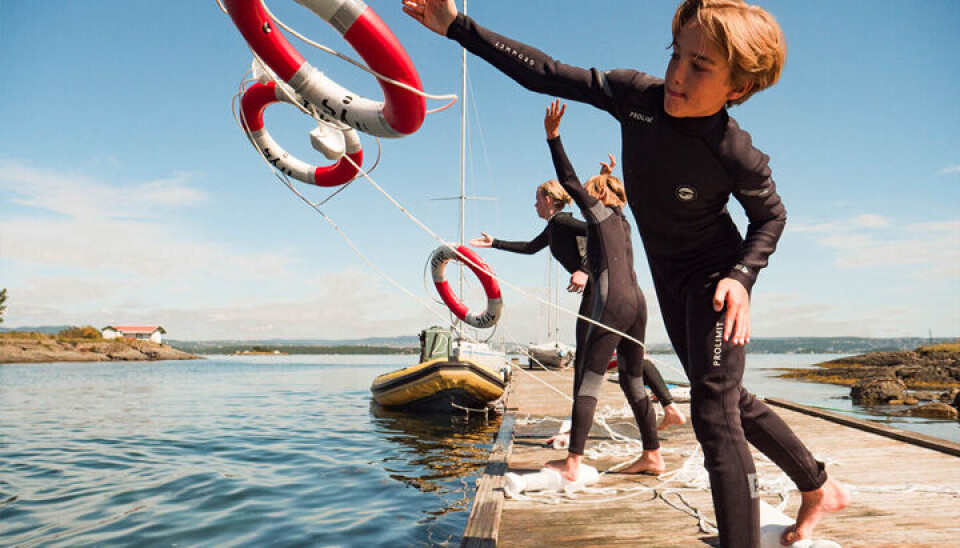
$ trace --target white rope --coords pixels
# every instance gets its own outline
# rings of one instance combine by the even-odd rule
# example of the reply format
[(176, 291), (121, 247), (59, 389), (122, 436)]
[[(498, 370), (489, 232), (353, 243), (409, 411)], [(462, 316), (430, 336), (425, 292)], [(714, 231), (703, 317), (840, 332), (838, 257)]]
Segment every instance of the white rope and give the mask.
[[(457, 250), (457, 245), (447, 242), (412, 214), (375, 181), (368, 173), (348, 156), (344, 156), (374, 188), (381, 192), (395, 207), (429, 235), (452, 250), (463, 263), (481, 269), (481, 265), (474, 262)], [(500, 277), (493, 272), (489, 271), (490, 276), (501, 284), (526, 297), (554, 307), (567, 314), (586, 321), (632, 342), (643, 348), (645, 347), (643, 342), (625, 333), (607, 325), (573, 311), (552, 303), (537, 296), (527, 292)]]
[[(441, 318), (445, 321), (449, 319), (435, 309), (430, 303), (414, 293), (395, 280), (379, 268), (366, 256), (325, 212), (320, 209), (320, 205), (314, 203), (297, 190), (293, 182), (284, 174), (275, 169), (273, 165), (268, 162), (262, 150), (246, 129), (247, 125), (243, 115), (242, 109), (236, 107), (237, 100), (242, 94), (242, 89), (233, 99), (233, 111), (235, 119), (257, 151), (263, 161), (271, 170), (276, 178), (289, 190), (320, 215), (364, 262), (386, 281), (412, 298), (432, 314)], [(471, 342), (478, 342), (477, 339), (466, 338)]]
[[(408, 211), (369, 176), (369, 171), (365, 170), (350, 157), (345, 155), (346, 160), (357, 168), (359, 173), (387, 198), (391, 203), (428, 234), (443, 244), (451, 248), (462, 263), (480, 267), (468, 258), (464, 256), (450, 243), (445, 241), (438, 235)], [(431, 99), (455, 97), (455, 95), (441, 96), (435, 96), (424, 93), (403, 83), (390, 79), (335, 51), (320, 44), (316, 43), (290, 28), (272, 14), (264, 4), (267, 14), (281, 26), (305, 42), (326, 52), (337, 56), (374, 75), (379, 79)], [(503, 285), (528, 298), (553, 307), (559, 311), (583, 320), (622, 337), (644, 348), (644, 343), (636, 338), (602, 323), (556, 304), (550, 302), (523, 290), (501, 278), (491, 271), (491, 276)], [(297, 105), (302, 111), (309, 114), (320, 122), (331, 124), (322, 118), (315, 110), (311, 112)], [(314, 204), (294, 190), (301, 198), (312, 207), (316, 208)], [(222, 12), (228, 13), (220, 1), (216, 0)], [(267, 70), (269, 69), (258, 59), (258, 63)], [(438, 110), (442, 110), (450, 106), (452, 102)], [(285, 183), (292, 191), (292, 185)], [(291, 103), (298, 104), (297, 100)]]

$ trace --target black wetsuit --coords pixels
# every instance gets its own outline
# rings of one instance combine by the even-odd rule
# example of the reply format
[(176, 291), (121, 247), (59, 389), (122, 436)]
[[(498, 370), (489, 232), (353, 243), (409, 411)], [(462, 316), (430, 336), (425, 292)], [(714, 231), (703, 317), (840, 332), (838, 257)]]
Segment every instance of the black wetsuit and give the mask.
[[(579, 207), (587, 222), (587, 264), (593, 278), (591, 319), (622, 332), (643, 343), (646, 324), (646, 304), (634, 272), (630, 227), (619, 207), (605, 205), (589, 194), (579, 181), (563, 149), (561, 141), (559, 137), (548, 140), (559, 182)], [(605, 372), (615, 349), (618, 354), (619, 383), (635, 415), (645, 451), (659, 449), (654, 411), (643, 385), (643, 347), (619, 334), (589, 323), (582, 348), (577, 348), (580, 360), (576, 371), (569, 452), (583, 455)]]
[[(549, 219), (547, 225), (541, 233), (529, 242), (493, 240), (492, 247), (516, 253), (535, 254), (548, 245), (552, 255), (571, 275), (579, 270), (589, 274), (585, 259), (586, 233), (586, 223), (573, 217), (569, 212), (558, 212)], [(582, 346), (589, 322), (577, 319), (575, 332), (576, 340), (575, 369), (580, 360)], [(589, 277), (585, 287), (578, 312), (579, 315), (589, 317), (592, 304), (590, 297), (592, 284)]]
[[(534, 254), (549, 246), (552, 255), (570, 275), (580, 270), (588, 274), (588, 281), (583, 291), (578, 314), (584, 317), (591, 317), (593, 301), (593, 286), (586, 261), (586, 246), (587, 224), (566, 212), (558, 212), (550, 218), (544, 230), (532, 240), (526, 242), (494, 239), (490, 247), (520, 254)], [(664, 408), (672, 403), (672, 397), (662, 377), (654, 364), (649, 360), (643, 360), (643, 379)], [(575, 384), (574, 395), (576, 395), (583, 369), (580, 364), (585, 348), (584, 342), (590, 323), (578, 318), (576, 324)]]
[[(718, 282), (726, 276), (737, 280), (749, 291), (773, 251), (785, 225), (786, 214), (769, 173), (768, 157), (753, 147), (750, 138), (723, 109), (711, 116), (700, 118), (673, 118), (663, 110), (663, 81), (638, 71), (585, 69), (559, 63), (538, 50), (489, 31), (460, 14), (448, 29), (447, 35), (532, 91), (590, 104), (611, 114), (620, 122), (624, 181), (629, 203), (644, 244), (666, 329), (691, 383), (691, 415), (695, 431), (704, 451), (722, 543), (726, 548), (759, 547), (759, 511), (755, 469), (747, 440), (785, 471), (801, 491), (817, 490), (828, 478), (822, 466), (782, 420), (742, 386), (745, 349), (722, 340), (724, 311), (714, 312), (711, 302)], [(750, 222), (743, 239), (725, 207), (731, 195), (742, 205)]]

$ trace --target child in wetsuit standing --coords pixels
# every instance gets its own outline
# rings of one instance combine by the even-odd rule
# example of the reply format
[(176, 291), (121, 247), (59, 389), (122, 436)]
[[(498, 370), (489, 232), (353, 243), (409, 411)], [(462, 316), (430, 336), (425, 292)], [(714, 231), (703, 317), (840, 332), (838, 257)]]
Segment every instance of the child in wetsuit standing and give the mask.
[[(738, 0), (684, 0), (674, 14), (672, 54), (663, 79), (633, 70), (584, 69), (563, 64), (534, 48), (485, 29), (457, 11), (453, 0), (403, 0), (405, 12), (432, 30), (455, 40), (530, 90), (590, 104), (609, 113), (619, 121), (623, 145), (624, 181), (628, 200), (645, 249), (666, 330), (691, 382), (691, 413), (694, 429), (705, 455), (721, 542), (726, 548), (758, 548), (760, 541), (757, 476), (748, 441), (778, 465), (802, 492), (796, 524), (787, 528), (780, 541), (785, 545), (810, 537), (819, 519), (849, 505), (849, 492), (827, 474), (824, 467), (775, 412), (744, 388), (745, 349), (750, 334), (749, 293), (774, 250), (785, 225), (786, 215), (768, 166), (768, 157), (753, 147), (750, 136), (727, 114), (727, 108), (776, 83), (785, 59), (784, 37), (774, 18), (763, 9)], [(743, 237), (725, 207), (732, 196), (741, 204), (750, 223)]]
[[(619, 383), (634, 414), (641, 436), (643, 452), (640, 458), (623, 472), (659, 474), (664, 470), (653, 409), (644, 387), (643, 369), (646, 304), (634, 272), (630, 227), (623, 214), (622, 207), (625, 201), (622, 185), (613, 175), (602, 175), (591, 178), (585, 187), (581, 185), (564, 151), (559, 135), (559, 127), (565, 108), (558, 99), (548, 108), (544, 121), (547, 138), (559, 182), (579, 207), (587, 223), (587, 265), (592, 277), (592, 310), (589, 318), (603, 325), (589, 323), (582, 347), (577, 349), (580, 359), (574, 386), (574, 398), (568, 455), (566, 459), (549, 462), (546, 466), (557, 469), (567, 480), (576, 481), (605, 372), (615, 349), (618, 353)], [(630, 336), (632, 340), (601, 326), (607, 326)]]
[[(472, 246), (480, 248), (493, 248), (520, 254), (535, 254), (548, 246), (552, 255), (571, 276), (568, 286), (568, 291), (582, 294), (575, 331), (577, 352), (574, 367), (575, 372), (574, 395), (577, 391), (582, 374), (581, 365), (585, 339), (590, 323), (581, 318), (591, 316), (593, 309), (593, 287), (586, 262), (586, 246), (587, 224), (562, 209), (573, 200), (557, 180), (548, 180), (537, 187), (535, 205), (538, 216), (547, 221), (547, 226), (531, 241), (510, 241), (494, 238), (485, 233), (469, 242)], [(686, 424), (686, 418), (674, 402), (667, 386), (653, 362), (645, 358), (643, 362), (643, 378), (664, 409), (664, 418), (658, 426), (659, 431), (671, 426)], [(611, 175), (616, 162), (611, 154), (609, 163), (601, 162), (601, 175)]]

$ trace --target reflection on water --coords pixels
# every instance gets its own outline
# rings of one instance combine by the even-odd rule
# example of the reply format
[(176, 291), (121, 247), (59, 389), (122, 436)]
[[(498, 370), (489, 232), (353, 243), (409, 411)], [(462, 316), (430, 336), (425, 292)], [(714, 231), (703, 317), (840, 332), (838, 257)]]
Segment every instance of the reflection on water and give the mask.
[(448, 417), (412, 417), (371, 409), (369, 385), (378, 374), (410, 364), (416, 357), (349, 356), (285, 356), (277, 357), (219, 357), (200, 362), (105, 364), (0, 365), (0, 546), (422, 546), (457, 545), (465, 527), (476, 477), (484, 464), (497, 426), (480, 420), (451, 422)]
[(425, 492), (429, 492), (444, 496), (448, 505), (427, 513), (434, 517), (457, 511), (469, 511), (475, 489), (475, 480), (482, 472), (487, 463), (490, 447), (499, 426), (499, 419), (487, 421), (482, 417), (474, 415), (468, 418), (438, 414), (430, 415), (413, 415), (393, 410), (371, 403), (370, 410), (378, 436), (396, 445), (397, 450), (395, 456), (382, 462), (383, 467), (392, 479)]

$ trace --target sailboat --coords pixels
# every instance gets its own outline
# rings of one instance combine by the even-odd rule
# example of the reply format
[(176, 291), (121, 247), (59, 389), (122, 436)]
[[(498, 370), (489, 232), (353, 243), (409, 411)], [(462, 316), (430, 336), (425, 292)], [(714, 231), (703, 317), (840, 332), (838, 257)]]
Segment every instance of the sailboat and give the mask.
[[(489, 343), (465, 339), (462, 334), (465, 324), (456, 321), (451, 327), (433, 326), (420, 332), (420, 350), (419, 363), (378, 376), (370, 386), (374, 401), (382, 406), (420, 412), (452, 413), (461, 410), (475, 410), (488, 411), (494, 408), (505, 392), (510, 379), (511, 365), (503, 348), (493, 348)], [(466, 175), (466, 50), (462, 54), (462, 69), (460, 165), (460, 192), (457, 198), (460, 203), (460, 242), (458, 250), (467, 255), (468, 251), (463, 245), (465, 229)], [(460, 263), (460, 285), (462, 294), (464, 271)], [(442, 246), (434, 255), (442, 251)]]
[(557, 369), (565, 369), (572, 365), (575, 355), (575, 348), (559, 340), (559, 328), (558, 291), (559, 285), (556, 281), (558, 266), (552, 256), (548, 255), (548, 294), (551, 305), (547, 307), (547, 338), (552, 339), (545, 342), (531, 343), (527, 346), (528, 363), (531, 368), (543, 367)]

